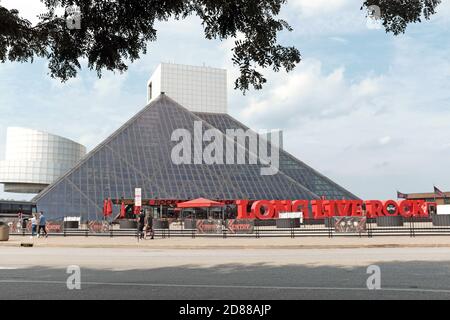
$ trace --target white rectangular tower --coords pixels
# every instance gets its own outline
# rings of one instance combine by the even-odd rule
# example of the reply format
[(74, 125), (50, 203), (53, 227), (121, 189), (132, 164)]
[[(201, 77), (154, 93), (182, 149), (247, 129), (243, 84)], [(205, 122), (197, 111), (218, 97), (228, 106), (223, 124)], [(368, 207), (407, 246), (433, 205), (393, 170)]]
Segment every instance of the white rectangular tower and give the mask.
[(183, 106), (191, 111), (200, 112), (223, 113), (227, 113), (227, 75), (226, 70), (217, 68), (207, 67), (192, 66), (168, 63), (161, 63), (154, 72), (147, 84), (147, 103), (156, 98), (162, 91)]

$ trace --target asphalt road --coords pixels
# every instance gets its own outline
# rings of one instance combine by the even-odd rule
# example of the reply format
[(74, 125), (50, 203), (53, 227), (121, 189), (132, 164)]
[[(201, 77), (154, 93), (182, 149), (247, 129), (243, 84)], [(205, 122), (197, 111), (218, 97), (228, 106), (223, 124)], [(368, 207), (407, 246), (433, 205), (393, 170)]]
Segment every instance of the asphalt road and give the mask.
[[(345, 249), (325, 250), (264, 250), (260, 249), (226, 250), (155, 250), (133, 249), (13, 248), (0, 248), (0, 299), (221, 299), (432, 299), (450, 299), (450, 248)], [(368, 290), (366, 283), (368, 276), (367, 267), (375, 263), (381, 269), (381, 290)], [(70, 264), (80, 266), (81, 289), (68, 290), (67, 285), (67, 268)]]

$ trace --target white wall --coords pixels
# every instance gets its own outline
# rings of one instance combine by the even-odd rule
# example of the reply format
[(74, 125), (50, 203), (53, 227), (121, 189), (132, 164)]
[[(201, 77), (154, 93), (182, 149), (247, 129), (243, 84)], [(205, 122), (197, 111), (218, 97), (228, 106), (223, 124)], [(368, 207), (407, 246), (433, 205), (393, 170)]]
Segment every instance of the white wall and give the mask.
[[(147, 88), (152, 83), (152, 100), (162, 92), (179, 103), (183, 106), (192, 111), (198, 112), (227, 113), (227, 70), (208, 67), (190, 66), (177, 64), (161, 63), (155, 71), (147, 84)], [(148, 101), (150, 101), (148, 94), (147, 96)]]
[[(158, 96), (161, 92), (161, 63), (156, 69), (147, 83), (147, 103), (149, 102)], [(150, 84), (152, 84), (152, 91), (150, 95), (149, 88)]]
[(439, 215), (443, 214), (450, 215), (450, 205), (437, 205), (437, 214)]
[(85, 147), (71, 140), (44, 132), (26, 128), (12, 127), (8, 127), (7, 134), (5, 160), (0, 162), (0, 183), (18, 183), (49, 184), (75, 165), (86, 153)]

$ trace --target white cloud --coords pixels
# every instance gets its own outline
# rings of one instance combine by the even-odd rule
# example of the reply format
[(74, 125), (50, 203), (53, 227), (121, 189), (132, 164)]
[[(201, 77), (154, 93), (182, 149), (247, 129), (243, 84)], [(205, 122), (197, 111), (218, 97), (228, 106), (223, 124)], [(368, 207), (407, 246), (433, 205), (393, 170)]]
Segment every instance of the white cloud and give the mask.
[(294, 28), (296, 34), (305, 37), (313, 37), (319, 35), (342, 35), (358, 33), (367, 30), (365, 13), (360, 9), (363, 1), (347, 0), (296, 0), (294, 1), (288, 1), (287, 7), (282, 10), (282, 15)]
[(450, 26), (450, 1), (446, 0), (443, 0), (439, 5), (436, 10), (436, 14), (433, 16), (431, 20), (443, 26)]
[(354, 83), (345, 78), (345, 71), (343, 67), (336, 69), (329, 73), (324, 73), (321, 62), (315, 59), (306, 59), (291, 73), (278, 75), (269, 79), (268, 88), (257, 98), (253, 96), (247, 108), (240, 115), (249, 122), (260, 123), (266, 119), (272, 122), (280, 121), (286, 126), (296, 126), (300, 123), (319, 118), (334, 118), (338, 116), (347, 116), (368, 104), (372, 104), (379, 89), (379, 79), (370, 77)]
[(393, 139), (389, 136), (383, 136), (385, 137), (381, 137), (379, 140), (380, 145), (385, 145), (389, 144), (392, 140)]
[[(438, 51), (433, 40), (421, 42), (407, 36), (400, 38), (394, 38), (388, 67), (384, 73), (374, 73), (369, 63), (364, 75), (347, 74), (345, 66), (325, 71), (322, 62), (316, 59), (306, 59), (290, 74), (269, 74), (268, 83), (263, 92), (252, 93), (238, 117), (255, 128), (284, 128), (285, 146), (287, 150), (344, 185), (362, 197), (371, 198), (387, 198), (394, 195), (396, 188), (405, 192), (426, 191), (433, 181), (449, 188), (450, 172), (446, 170), (450, 157), (449, 143), (450, 139), (450, 84), (448, 80), (450, 76), (449, 46), (440, 46)], [(345, 63), (351, 65), (351, 60)]]
[(348, 40), (344, 39), (346, 38), (338, 37), (330, 37), (330, 40), (344, 44), (348, 44)]
[[(293, 0), (288, 2), (288, 4), (282, 11), (282, 15), (294, 28), (296, 34), (306, 37), (315, 37), (319, 35), (344, 35), (361, 34), (368, 31), (373, 21), (369, 21), (369, 26), (367, 23), (366, 12), (360, 8), (365, 0)], [(424, 21), (420, 24), (413, 24), (408, 26), (407, 31), (415, 27), (422, 28), (425, 26), (433, 24), (442, 27), (446, 27), (450, 26), (450, 1), (444, 0), (438, 5), (436, 14), (432, 16), (430, 21)], [(370, 31), (372, 35), (384, 33), (384, 28), (376, 28)]]
[(350, 0), (313, 0), (315, 1), (307, 0), (293, 0), (289, 1), (289, 5), (300, 13), (309, 16), (315, 16), (322, 15), (325, 13), (335, 13), (339, 11), (349, 5), (352, 1)]
[(100, 78), (95, 80), (93, 87), (95, 94), (103, 97), (110, 96), (120, 95), (121, 90), (124, 83), (127, 79), (127, 73), (120, 74), (118, 73), (116, 74), (111, 72), (107, 72)]

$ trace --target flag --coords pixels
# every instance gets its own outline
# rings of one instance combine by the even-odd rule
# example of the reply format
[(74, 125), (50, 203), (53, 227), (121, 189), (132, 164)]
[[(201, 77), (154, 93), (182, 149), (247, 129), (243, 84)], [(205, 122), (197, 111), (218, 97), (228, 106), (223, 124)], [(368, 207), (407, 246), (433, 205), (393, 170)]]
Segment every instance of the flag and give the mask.
[(408, 197), (408, 195), (400, 192), (398, 190), (397, 192), (397, 198), (400, 199), (407, 199)]
[(446, 198), (446, 194), (439, 189), (435, 186), (434, 187), (434, 194), (439, 197)]
[(125, 218), (126, 214), (126, 210), (125, 205), (123, 199), (121, 203), (120, 213), (120, 217), (121, 219)]

